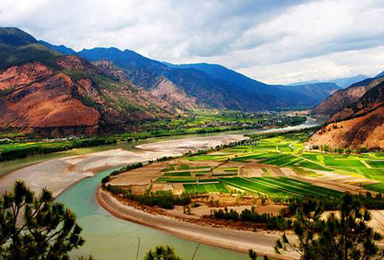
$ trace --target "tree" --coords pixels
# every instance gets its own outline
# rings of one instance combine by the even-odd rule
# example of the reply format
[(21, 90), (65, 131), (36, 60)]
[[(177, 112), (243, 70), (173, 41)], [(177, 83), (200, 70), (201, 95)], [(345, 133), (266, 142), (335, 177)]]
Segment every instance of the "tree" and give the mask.
[(181, 258), (176, 255), (174, 249), (168, 246), (159, 246), (154, 249), (146, 253), (145, 260), (182, 260)]
[[(251, 250), (249, 250), (249, 256), (250, 260), (256, 260), (258, 259), (258, 255), (255, 251)], [(263, 257), (264, 260), (268, 260), (269, 258), (266, 256)]]
[(24, 182), (17, 181), (13, 187), (13, 191), (4, 193), (0, 198), (0, 258), (13, 260), (20, 259), (26, 259), (43, 260), (47, 259), (54, 260), (69, 259), (68, 254), (72, 249), (77, 248), (84, 244), (84, 241), (80, 234), (82, 230), (76, 223), (75, 215), (61, 203), (55, 202), (51, 192), (44, 188), (39, 196), (35, 196), (33, 192), (25, 186)]
[(383, 252), (374, 244), (382, 239), (381, 235), (377, 233), (367, 225), (371, 219), (371, 215), (367, 210), (363, 210), (360, 201), (348, 194), (343, 197), (339, 206), (339, 214), (331, 213), (324, 221), (321, 217), (324, 212), (322, 204), (317, 201), (307, 201), (300, 204), (297, 210), (296, 219), (294, 226), (294, 232), (298, 238), (297, 242), (289, 241), (285, 234), (277, 242), (275, 248), (278, 254), (282, 251), (294, 251), (298, 252), (303, 260), (315, 259), (334, 260), (359, 260), (380, 259), (384, 258)]

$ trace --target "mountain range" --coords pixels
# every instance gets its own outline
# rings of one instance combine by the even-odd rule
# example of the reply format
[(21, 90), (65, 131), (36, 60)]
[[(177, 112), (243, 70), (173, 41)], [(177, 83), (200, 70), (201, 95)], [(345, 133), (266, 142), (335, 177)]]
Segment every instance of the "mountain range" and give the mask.
[(0, 129), (10, 129), (30, 130), (41, 133), (61, 135), (66, 133), (89, 134), (136, 129), (141, 122), (173, 117), (179, 114), (183, 114), (194, 108), (208, 108), (229, 110), (256, 111), (277, 110), (298, 107), (312, 107), (333, 93), (339, 93), (340, 87), (333, 83), (318, 83), (293, 86), (271, 85), (252, 79), (220, 65), (212, 64), (190, 64), (176, 65), (150, 59), (130, 50), (122, 51), (116, 48), (99, 48), (87, 49), (77, 52), (63, 45), (53, 45), (44, 41), (38, 41), (32, 36), (18, 28), (0, 28), (0, 123)]
[[(168, 100), (173, 100), (179, 104), (186, 104), (190, 107), (204, 106), (221, 109), (228, 109), (248, 111), (269, 110), (283, 109), (289, 107), (311, 107), (341, 88), (332, 83), (322, 84), (308, 84), (300, 86), (269, 85), (250, 78), (220, 65), (203, 63), (197, 64), (184, 64), (178, 65), (152, 60), (130, 50), (122, 51), (116, 48), (94, 48), (87, 50), (82, 50), (76, 54), (93, 62), (108, 60), (123, 71), (134, 84)], [(74, 51), (64, 46), (56, 46), (42, 42), (48, 47), (72, 55)]]
[(338, 78), (331, 80), (327, 81), (323, 81), (315, 80), (311, 81), (299, 82), (292, 84), (289, 85), (291, 86), (312, 85), (317, 84), (336, 84), (338, 87), (343, 89), (348, 87), (356, 83), (364, 80), (370, 77), (363, 75), (360, 74), (356, 76), (342, 78)]

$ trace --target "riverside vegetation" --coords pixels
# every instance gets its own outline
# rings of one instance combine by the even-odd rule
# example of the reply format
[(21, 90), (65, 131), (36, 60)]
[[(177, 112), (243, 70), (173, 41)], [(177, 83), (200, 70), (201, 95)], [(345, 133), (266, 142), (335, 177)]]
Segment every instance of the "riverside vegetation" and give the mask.
[(70, 150), (75, 148), (90, 147), (114, 144), (117, 142), (129, 142), (156, 137), (170, 136), (190, 134), (198, 134), (240, 130), (249, 129), (259, 129), (264, 127), (275, 126), (281, 127), (300, 124), (305, 122), (306, 118), (298, 116), (287, 116), (276, 113), (256, 113), (233, 111), (226, 111), (222, 112), (207, 110), (192, 111), (186, 116), (179, 116), (173, 119), (160, 120), (156, 122), (144, 123), (140, 126), (137, 132), (129, 133), (112, 134), (95, 138), (82, 136), (82, 137), (73, 136), (68, 138), (46, 139), (32, 135), (34, 134), (20, 133), (0, 132), (0, 161), (4, 161), (28, 157), (34, 155), (51, 153)]

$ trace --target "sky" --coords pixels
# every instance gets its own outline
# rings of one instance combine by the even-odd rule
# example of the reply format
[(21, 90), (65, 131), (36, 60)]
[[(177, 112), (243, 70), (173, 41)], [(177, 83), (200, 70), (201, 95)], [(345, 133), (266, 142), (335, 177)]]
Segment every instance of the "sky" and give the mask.
[(203, 62), (220, 64), (263, 82), (273, 84), (288, 84), (296, 82), (317, 80), (324, 81), (361, 74), (372, 76), (384, 70), (384, 0), (0, 0), (0, 26), (9, 26), (18, 27), (38, 38), (58, 45), (63, 44), (78, 51), (84, 48), (103, 47), (116, 47), (123, 50), (130, 49), (150, 58), (173, 63), (198, 63)]

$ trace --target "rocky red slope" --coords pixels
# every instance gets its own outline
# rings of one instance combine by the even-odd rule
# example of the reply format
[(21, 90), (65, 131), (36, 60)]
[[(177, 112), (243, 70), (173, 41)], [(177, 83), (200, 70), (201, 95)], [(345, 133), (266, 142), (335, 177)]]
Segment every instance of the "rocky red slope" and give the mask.
[(85, 60), (76, 56), (65, 56), (41, 46), (30, 36), (19, 30), (12, 28), (0, 28), (0, 59), (4, 61), (0, 70), (0, 129), (15, 129), (33, 131), (44, 134), (62, 135), (71, 133), (78, 134), (92, 134), (100, 132), (117, 131), (123, 131), (131, 129), (144, 120), (153, 120), (158, 118), (173, 117), (179, 110), (165, 101), (157, 99), (148, 92), (135, 86), (126, 79), (120, 79), (112, 69), (108, 71), (104, 68), (100, 68)]
[(378, 80), (376, 80), (377, 85), (369, 90), (357, 101), (350, 105), (342, 107), (339, 111), (332, 116), (328, 122), (328, 125), (319, 130), (311, 139), (312, 144), (327, 146), (334, 148), (342, 148), (349, 147), (353, 149), (361, 148), (363, 147), (373, 149), (384, 149), (384, 82), (378, 83)]
[(345, 107), (349, 106), (358, 101), (365, 93), (379, 84), (384, 81), (384, 77), (376, 77), (378, 78), (367, 79), (360, 82), (356, 83), (345, 89), (337, 91), (331, 95), (326, 99), (319, 104), (314, 108), (312, 109), (311, 113), (312, 115), (321, 116), (329, 118), (336, 113), (341, 110)]

